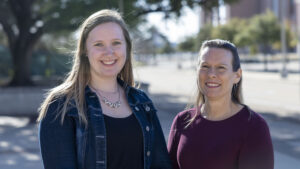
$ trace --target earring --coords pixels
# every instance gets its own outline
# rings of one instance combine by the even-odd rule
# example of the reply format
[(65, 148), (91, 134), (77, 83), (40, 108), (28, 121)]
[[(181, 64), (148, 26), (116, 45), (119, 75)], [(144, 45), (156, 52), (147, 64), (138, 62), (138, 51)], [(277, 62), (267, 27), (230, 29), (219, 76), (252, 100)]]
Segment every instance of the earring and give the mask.
[(236, 84), (234, 84), (233, 87), (233, 91), (237, 90), (238, 85)]

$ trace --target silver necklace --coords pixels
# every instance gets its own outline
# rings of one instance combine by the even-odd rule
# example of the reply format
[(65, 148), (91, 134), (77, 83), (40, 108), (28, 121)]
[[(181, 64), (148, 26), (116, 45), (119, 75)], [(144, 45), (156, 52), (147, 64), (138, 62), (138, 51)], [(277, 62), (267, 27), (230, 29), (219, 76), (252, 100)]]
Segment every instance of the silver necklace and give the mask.
[(95, 91), (101, 98), (100, 100), (106, 105), (111, 108), (116, 109), (114, 108), (119, 108), (121, 105), (120, 98), (120, 94), (119, 87), (117, 87), (118, 99), (116, 102), (109, 101), (108, 99), (100, 94), (100, 92), (92, 87), (92, 89), (96, 90)]

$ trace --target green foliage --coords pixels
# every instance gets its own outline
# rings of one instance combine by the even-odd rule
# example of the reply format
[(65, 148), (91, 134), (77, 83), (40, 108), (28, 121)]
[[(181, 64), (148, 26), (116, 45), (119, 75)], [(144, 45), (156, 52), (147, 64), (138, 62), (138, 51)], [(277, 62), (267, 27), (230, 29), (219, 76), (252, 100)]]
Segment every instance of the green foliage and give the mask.
[(243, 32), (246, 27), (247, 21), (242, 19), (237, 18), (233, 18), (235, 19), (232, 19), (226, 24), (218, 26), (213, 29), (212, 30), (212, 38), (216, 38), (230, 40), (228, 41), (234, 42), (237, 35), (241, 32)]
[(212, 39), (212, 34), (213, 26), (211, 24), (207, 24), (202, 27), (197, 35), (197, 38), (195, 44), (195, 49), (197, 52), (200, 48), (202, 43), (206, 40)]
[(175, 50), (169, 42), (166, 42), (164, 46), (164, 47), (159, 50), (159, 53), (163, 54), (166, 53), (171, 53), (175, 52)]
[[(59, 36), (69, 36), (71, 32), (74, 32), (86, 17), (95, 12), (102, 9), (120, 9), (123, 14), (125, 20), (131, 29), (132, 30), (137, 28), (137, 25), (143, 23), (145, 20), (145, 15), (154, 12), (161, 12), (168, 16), (172, 14), (175, 14), (180, 17), (183, 7), (187, 6), (191, 8), (201, 5), (205, 9), (210, 10), (212, 7), (219, 6), (221, 1), (217, 0), (201, 0), (197, 1), (187, 0), (34, 0), (6, 0), (0, 2), (0, 23), (3, 27), (7, 37), (8, 44), (8, 48), (14, 49), (10, 51), (19, 51), (11, 53), (12, 62), (14, 70), (14, 74), (11, 85), (19, 86), (26, 85), (32, 85), (30, 74), (32, 52), (38, 43), (43, 34), (49, 34)], [(222, 0), (226, 3), (237, 1), (238, 0)], [(53, 73), (47, 70), (47, 76)], [(166, 45), (167, 52), (170, 48)], [(25, 45), (18, 45), (20, 44), (27, 44)]]
[(191, 36), (189, 38), (188, 36), (185, 40), (178, 44), (178, 49), (179, 51), (183, 51), (190, 52), (195, 51), (195, 37)]
[(0, 78), (6, 77), (7, 76), (11, 77), (12, 73), (11, 71), (12, 67), (12, 61), (11, 61), (9, 52), (5, 46), (0, 45)]
[(39, 49), (41, 50), (36, 51), (33, 55), (32, 61), (34, 66), (31, 69), (31, 71), (32, 75), (43, 76), (48, 78), (51, 76), (63, 76), (70, 70), (71, 66), (71, 56), (70, 56), (63, 54), (58, 53), (53, 51), (49, 51), (44, 49)]
[(297, 45), (297, 35), (296, 33), (292, 31), (290, 24), (291, 23), (286, 23), (286, 27), (285, 31), (286, 35), (286, 43), (287, 47), (291, 49), (291, 48), (295, 48)]
[(193, 8), (199, 6), (205, 10), (208, 11), (212, 10), (213, 7), (217, 7), (221, 5), (221, 3), (231, 4), (236, 2), (240, 0), (196, 0), (198, 1), (192, 0), (136, 0), (137, 13), (144, 14), (150, 12), (163, 12), (166, 16), (166, 18), (168, 18), (170, 14), (176, 14), (176, 16), (180, 16), (182, 13), (182, 9), (186, 6), (190, 8)]
[[(45, 30), (46, 32), (57, 33), (66, 30), (70, 31), (77, 29), (81, 22), (87, 17), (93, 13), (99, 10), (107, 8), (108, 9), (119, 9), (119, 0), (74, 0), (70, 1), (52, 0), (43, 0), (45, 1), (40, 0), (34, 5), (41, 9), (37, 12), (42, 16), (43, 21), (46, 25)], [(142, 17), (137, 17), (133, 11), (135, 11), (135, 4), (136, 0), (123, 0), (123, 10), (124, 8), (123, 15), (125, 20), (129, 25), (133, 27), (137, 25), (141, 21)]]
[(212, 31), (212, 38), (227, 39), (225, 40), (233, 41), (234, 38), (237, 33), (238, 33), (237, 26), (233, 24), (230, 21), (229, 23), (215, 27)]
[[(280, 25), (277, 18), (271, 11), (267, 11), (267, 12), (263, 14), (257, 15), (249, 19), (241, 19), (235, 18), (231, 20), (225, 24), (214, 27), (210, 25), (204, 25), (199, 32), (196, 42), (193, 42), (196, 44), (196, 48), (200, 48), (201, 44), (204, 40), (218, 38), (228, 40), (235, 44), (239, 47), (249, 47), (250, 53), (257, 53), (259, 50), (264, 53), (268, 53), (271, 52), (272, 48), (277, 49), (281, 49), (280, 36)], [(296, 35), (291, 29), (288, 23), (286, 23), (286, 36), (287, 46), (290, 48), (294, 48), (297, 43)]]
[(262, 52), (267, 53), (268, 53), (268, 49), (271, 45), (277, 41), (280, 41), (280, 25), (279, 25), (276, 17), (272, 12), (268, 10), (265, 14), (255, 16), (250, 20), (250, 24), (247, 31), (249, 31), (249, 38), (252, 39), (252, 43), (254, 43), (254, 42), (263, 47)]
[(200, 0), (196, 1), (192, 0), (186, 0), (188, 5), (191, 7), (195, 6), (195, 4), (198, 5), (202, 6), (206, 11), (211, 11), (212, 9), (212, 8), (220, 6), (222, 4), (230, 4), (240, 1), (238, 0)]

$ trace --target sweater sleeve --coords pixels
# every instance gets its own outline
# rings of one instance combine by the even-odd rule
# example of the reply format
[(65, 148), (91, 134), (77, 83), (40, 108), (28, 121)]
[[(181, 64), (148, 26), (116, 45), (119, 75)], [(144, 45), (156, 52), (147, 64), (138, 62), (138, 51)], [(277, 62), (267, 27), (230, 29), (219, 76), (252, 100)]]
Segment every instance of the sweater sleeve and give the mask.
[(179, 141), (180, 134), (179, 133), (177, 125), (178, 121), (178, 115), (174, 118), (170, 131), (168, 141), (168, 146), (167, 144), (168, 151), (171, 161), (173, 168), (174, 169), (179, 169), (178, 161), (177, 160), (177, 152)]
[(274, 167), (274, 155), (272, 143), (268, 126), (267, 124), (262, 117), (258, 116), (259, 117), (254, 117), (253, 122), (249, 122), (251, 123), (248, 129), (248, 133), (246, 137), (245, 138), (244, 143), (240, 152), (239, 161), (239, 169), (273, 169)]

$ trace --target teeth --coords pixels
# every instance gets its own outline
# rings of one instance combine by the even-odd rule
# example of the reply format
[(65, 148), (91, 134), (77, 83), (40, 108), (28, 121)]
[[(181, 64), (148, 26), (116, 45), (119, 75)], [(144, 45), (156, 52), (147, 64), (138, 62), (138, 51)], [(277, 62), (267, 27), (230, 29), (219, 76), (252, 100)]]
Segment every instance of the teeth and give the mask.
[(218, 85), (220, 84), (211, 83), (207, 83), (207, 86), (214, 87), (220, 86)]
[(103, 63), (107, 65), (111, 65), (111, 64), (115, 63), (115, 60), (111, 61), (102, 61)]

